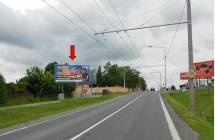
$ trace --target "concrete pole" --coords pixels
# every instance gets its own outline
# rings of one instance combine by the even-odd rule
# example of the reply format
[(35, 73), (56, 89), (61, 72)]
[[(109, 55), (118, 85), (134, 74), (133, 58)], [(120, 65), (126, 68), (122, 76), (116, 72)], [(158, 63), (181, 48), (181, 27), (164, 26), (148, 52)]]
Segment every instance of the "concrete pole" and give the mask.
[[(189, 67), (189, 71), (192, 71), (193, 69), (193, 51), (192, 36), (192, 25), (191, 10), (191, 4), (190, 0), (187, 0), (187, 18), (188, 24), (187, 22), (188, 34), (188, 55)], [(188, 79), (189, 89), (189, 106), (190, 112), (191, 110), (194, 114), (195, 112), (195, 93), (194, 88), (193, 77), (189, 77)]]
[(123, 84), (124, 86), (123, 91), (125, 94), (125, 73), (124, 71), (124, 75), (123, 78), (124, 76), (123, 80)]
[(162, 87), (161, 82), (161, 73), (159, 73), (160, 77), (160, 92), (161, 90), (161, 85)]
[(165, 91), (167, 87), (167, 83), (166, 72), (166, 51), (165, 54), (164, 59), (165, 63), (164, 61), (165, 65)]

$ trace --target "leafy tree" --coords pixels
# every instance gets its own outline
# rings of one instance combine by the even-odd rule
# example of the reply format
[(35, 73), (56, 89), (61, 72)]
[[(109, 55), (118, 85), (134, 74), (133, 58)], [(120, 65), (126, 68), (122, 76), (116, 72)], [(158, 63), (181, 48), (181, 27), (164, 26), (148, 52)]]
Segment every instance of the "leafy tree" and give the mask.
[(16, 83), (17, 89), (17, 93), (20, 93), (18, 94), (23, 93), (27, 91), (27, 77), (24, 77), (22, 78), (18, 81)]
[(27, 89), (32, 93), (34, 97), (41, 97), (42, 92), (43, 88), (43, 81), (44, 75), (43, 70), (37, 67), (31, 67), (29, 70), (28, 68), (26, 72), (27, 76), (26, 78), (27, 82)]
[(0, 74), (0, 105), (2, 105), (6, 103), (6, 98), (7, 100), (6, 94), (6, 90), (4, 77)]
[[(146, 84), (144, 78), (140, 77), (140, 72), (136, 70), (131, 68), (128, 66), (120, 67), (116, 64), (112, 65), (111, 64), (110, 62), (107, 62), (104, 67), (104, 71), (102, 73), (101, 67), (98, 68), (97, 75), (97, 84), (100, 86), (114, 86), (118, 85), (119, 86), (123, 86), (124, 75), (125, 73), (126, 83), (126, 87), (134, 89), (139, 84), (141, 85), (141, 89), (144, 90), (146, 89)], [(102, 77), (102, 79), (103, 80), (99, 80), (99, 79), (100, 77)]]
[(45, 68), (45, 72), (51, 72), (51, 74), (54, 74), (54, 65), (58, 63), (56, 62), (51, 62), (53, 63), (49, 63)]
[(173, 84), (171, 87), (171, 90), (176, 90), (176, 88)]
[(98, 86), (102, 86), (103, 80), (103, 78), (101, 66), (99, 66), (96, 74), (97, 78), (97, 82)]
[(6, 83), (7, 95), (9, 97), (11, 97), (12, 95), (12, 97), (16, 95), (17, 91), (17, 87), (16, 83), (11, 82), (7, 84)]

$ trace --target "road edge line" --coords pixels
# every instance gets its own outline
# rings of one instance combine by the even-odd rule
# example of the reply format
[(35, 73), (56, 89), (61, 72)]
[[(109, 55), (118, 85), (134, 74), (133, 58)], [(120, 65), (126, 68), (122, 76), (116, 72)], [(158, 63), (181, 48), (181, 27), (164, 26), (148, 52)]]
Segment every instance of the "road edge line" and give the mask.
[(166, 120), (167, 123), (171, 134), (173, 140), (181, 140), (181, 139), (175, 126), (174, 123), (171, 118), (167, 110), (162, 98), (160, 94), (159, 95), (160, 101), (162, 106), (162, 110), (163, 109)]
[(82, 136), (86, 133), (88, 132), (97, 126), (105, 121), (119, 112), (125, 108), (133, 103), (143, 95), (140, 95), (134, 99), (119, 109), (109, 115), (96, 123), (90, 127), (84, 130), (75, 136), (70, 139), (71, 140), (75, 140)]

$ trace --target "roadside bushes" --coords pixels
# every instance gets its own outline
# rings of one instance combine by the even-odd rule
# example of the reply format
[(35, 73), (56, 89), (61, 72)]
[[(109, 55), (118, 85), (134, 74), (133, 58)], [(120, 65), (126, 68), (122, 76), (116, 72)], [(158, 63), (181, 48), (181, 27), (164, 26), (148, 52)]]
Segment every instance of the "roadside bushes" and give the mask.
[(0, 74), (0, 105), (2, 105), (6, 103), (6, 90), (4, 77)]

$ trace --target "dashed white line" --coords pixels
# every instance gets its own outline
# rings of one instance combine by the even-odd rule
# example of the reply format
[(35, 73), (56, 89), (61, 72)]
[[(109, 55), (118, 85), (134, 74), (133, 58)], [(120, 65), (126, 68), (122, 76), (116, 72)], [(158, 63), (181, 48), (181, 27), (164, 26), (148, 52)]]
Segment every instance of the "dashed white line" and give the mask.
[(84, 135), (84, 134), (88, 132), (97, 126), (105, 121), (119, 112), (125, 108), (133, 103), (143, 95), (144, 94), (140, 95), (125, 105), (111, 114), (101, 120), (90, 127), (81, 132), (69, 140), (75, 140), (79, 138)]
[[(30, 128), (31, 127), (36, 126), (52, 121), (65, 117), (69, 116), (69, 115), (83, 111), (84, 110), (79, 109), (81, 110), (74, 110), (71, 112), (66, 113), (68, 114), (64, 114), (60, 116), (59, 116), (46, 120), (36, 123), (26, 126), (22, 127), (6, 132), (0, 134), (0, 137), (3, 136), (19, 131)], [(119, 98), (116, 98), (106, 101), (102, 103), (97, 104), (90, 106), (86, 109), (92, 108), (98, 105), (106, 104), (106, 103), (114, 101), (122, 97), (117, 97)]]

